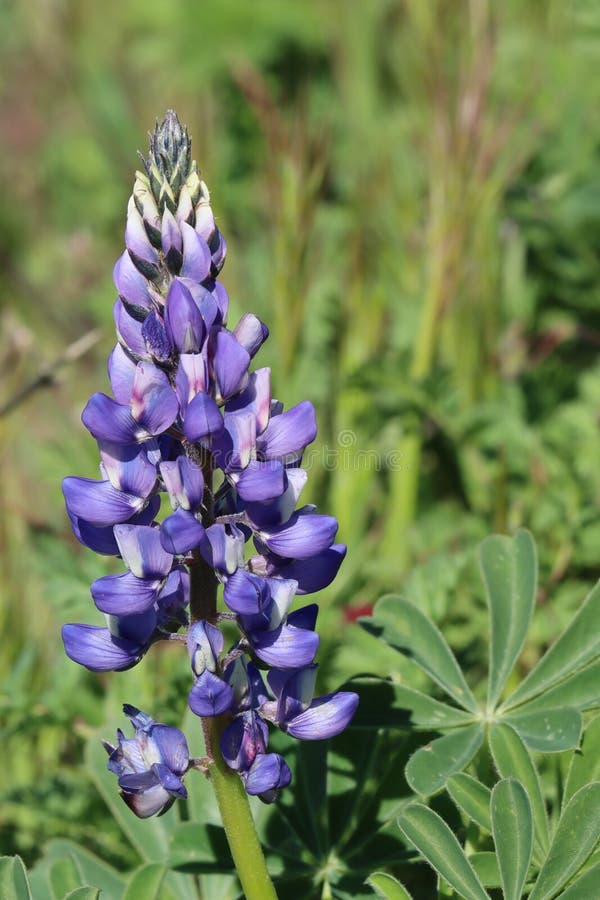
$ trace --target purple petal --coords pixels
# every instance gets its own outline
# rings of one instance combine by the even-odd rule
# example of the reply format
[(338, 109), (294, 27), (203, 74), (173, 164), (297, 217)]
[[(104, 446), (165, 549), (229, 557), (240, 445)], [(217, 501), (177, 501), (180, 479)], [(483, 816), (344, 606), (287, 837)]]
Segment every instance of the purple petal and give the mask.
[(174, 510), (179, 506), (187, 510), (196, 511), (202, 503), (204, 490), (204, 480), (201, 467), (187, 457), (181, 455), (174, 461), (168, 461), (160, 464), (160, 472), (169, 495)]
[(172, 772), (178, 775), (183, 775), (187, 770), (189, 762), (189, 751), (185, 735), (177, 728), (160, 724), (157, 724), (152, 730), (152, 738), (156, 745), (160, 753), (164, 765)]
[(319, 553), (332, 545), (338, 526), (337, 520), (333, 517), (299, 510), (283, 525), (274, 527), (260, 532), (260, 537), (269, 549), (280, 556), (296, 559), (306, 559)]
[(140, 268), (140, 262), (145, 262), (156, 268), (158, 261), (158, 256), (157, 252), (149, 240), (142, 218), (139, 214), (132, 197), (128, 204), (127, 222), (125, 234), (125, 244), (134, 264), (150, 277), (150, 269), (145, 267)]
[(184, 422), (184, 432), (187, 439), (192, 442), (196, 442), (202, 439), (218, 433), (224, 429), (224, 422), (220, 411), (214, 400), (208, 394), (200, 392), (196, 395), (187, 406)]
[(116, 401), (120, 404), (128, 406), (130, 402), (133, 386), (136, 368), (136, 363), (127, 353), (118, 342), (115, 346), (108, 359), (108, 373), (112, 391)]
[(227, 667), (224, 673), (224, 678), (231, 686), (234, 692), (235, 702), (235, 711), (240, 712), (258, 708), (267, 701), (268, 697), (260, 671), (245, 657), (237, 657)]
[(161, 784), (157, 784), (155, 787), (136, 793), (131, 793), (123, 791), (121, 795), (126, 804), (138, 818), (144, 819), (165, 811), (172, 805), (173, 799), (167, 791), (163, 788)]
[(137, 367), (131, 404), (131, 411), (134, 418), (149, 435), (159, 435), (172, 425), (179, 412), (179, 402), (166, 374), (151, 363), (140, 362)]
[(212, 360), (212, 374), (215, 381), (217, 400), (227, 400), (244, 387), (244, 382), (250, 360), (249, 354), (238, 342), (232, 333), (224, 329), (220, 329), (213, 333), (211, 342)]
[(200, 203), (196, 209), (195, 214), (195, 229), (200, 236), (207, 244), (214, 232), (215, 228), (215, 221), (211, 206), (205, 203)]
[(186, 409), (189, 403), (198, 393), (206, 391), (208, 383), (207, 363), (204, 354), (181, 354), (175, 380), (176, 391), (180, 406), (181, 414), (185, 415)]
[[(291, 772), (285, 761), (279, 754), (270, 753), (257, 755), (245, 778), (245, 789), (248, 794), (253, 795), (269, 794), (273, 791), (277, 791), (289, 785), (291, 781)], [(267, 797), (265, 802), (270, 802), (271, 798)]]
[(190, 579), (188, 570), (181, 566), (175, 568), (170, 572), (158, 598), (159, 613), (161, 622), (174, 617), (178, 620), (183, 620), (182, 624), (186, 624), (183, 611), (189, 602), (190, 586)]
[(254, 526), (259, 530), (281, 525), (289, 520), (293, 513), (307, 479), (307, 474), (305, 470), (300, 468), (289, 468), (284, 470), (286, 487), (282, 495), (273, 501), (260, 503), (254, 502), (247, 502), (244, 507), (248, 517)]
[(317, 592), (325, 588), (334, 580), (346, 554), (346, 544), (335, 544), (316, 555), (306, 559), (286, 561), (271, 558), (268, 564), (267, 573), (297, 580), (298, 586), (297, 593), (301, 595)]
[(262, 462), (251, 460), (235, 479), (236, 486), (239, 497), (244, 501), (267, 501), (278, 497), (283, 494), (285, 488), (284, 471), (282, 463), (277, 460)]
[(223, 731), (220, 744), (222, 754), (228, 766), (235, 771), (246, 771), (253, 763), (257, 755), (265, 753), (268, 741), (268, 727), (255, 712), (250, 711), (234, 719)]
[(226, 412), (242, 411), (251, 412), (256, 420), (256, 433), (261, 435), (269, 421), (271, 400), (270, 373), (270, 368), (261, 368), (250, 374), (247, 385), (241, 393), (230, 400), (226, 406)]
[(244, 535), (236, 526), (230, 526), (231, 534), (228, 534), (224, 525), (219, 523), (210, 526), (206, 529), (204, 541), (200, 546), (201, 555), (208, 564), (222, 574), (230, 575), (234, 573), (238, 567), (244, 566)]
[(95, 481), (90, 479), (71, 476), (63, 479), (62, 488), (69, 516), (82, 519), (94, 525), (105, 526), (124, 522), (140, 510), (144, 504), (144, 499), (118, 490), (108, 481)]
[(99, 442), (99, 446), (103, 469), (114, 487), (122, 491), (141, 497), (147, 498), (154, 489), (157, 478), (156, 468), (148, 459), (144, 449), (137, 444), (128, 445), (105, 442)]
[(305, 740), (318, 740), (333, 737), (345, 729), (353, 717), (358, 705), (358, 695), (351, 692), (338, 692), (315, 699), (308, 709), (287, 723), (286, 731), (294, 737)]
[(152, 765), (151, 770), (157, 777), (163, 788), (172, 796), (183, 799), (187, 799), (187, 791), (182, 780), (165, 765), (158, 763)]
[(180, 508), (162, 522), (160, 528), (160, 538), (163, 548), (172, 554), (185, 554), (198, 547), (204, 539), (205, 531), (203, 526), (190, 511)]
[(259, 613), (270, 603), (270, 594), (268, 582), (264, 579), (238, 568), (228, 579), (224, 588), (224, 601), (232, 611), (245, 616), (251, 616)]
[(211, 292), (217, 304), (219, 313), (217, 321), (224, 325), (226, 321), (229, 305), (229, 298), (226, 290), (220, 282), (215, 281)]
[(165, 319), (168, 331), (173, 343), (180, 353), (195, 353), (199, 352), (204, 342), (206, 331), (202, 316), (189, 290), (178, 278), (172, 280), (167, 297)]
[(222, 714), (230, 708), (233, 702), (233, 692), (231, 687), (210, 671), (206, 670), (197, 678), (189, 696), (189, 705), (193, 713), (201, 717), (210, 717)]
[[(268, 627), (271, 629), (277, 628), (286, 617), (296, 594), (297, 584), (296, 580), (287, 580), (276, 578), (269, 578), (268, 583), (272, 602), (269, 611), (269, 623)], [(297, 617), (298, 613), (293, 613), (288, 618), (288, 624), (292, 624), (298, 627), (305, 627), (302, 620), (296, 621), (293, 616)]]
[(311, 603), (289, 614), (287, 618), (287, 623), (296, 627), (311, 630), (315, 630), (319, 608), (317, 603)]
[(217, 228), (210, 241), (209, 246), (211, 253), (212, 269), (213, 273), (219, 273), (224, 264), (227, 252), (227, 243), (224, 237)]
[(315, 439), (317, 432), (316, 416), (313, 405), (308, 401), (303, 401), (285, 412), (271, 418), (265, 430), (257, 440), (257, 448), (263, 459), (283, 459), (296, 456), (310, 443)]
[(190, 192), (186, 184), (181, 187), (176, 214), (176, 219), (180, 226), (182, 222), (190, 222), (193, 218), (194, 212)]
[(250, 413), (242, 412), (238, 413), (226, 413), (224, 419), (224, 430), (214, 436), (212, 443), (213, 456), (218, 467), (227, 472), (233, 469), (243, 469), (249, 464), (254, 450), (256, 433), (255, 417)]
[(250, 636), (256, 656), (268, 665), (284, 669), (290, 669), (301, 668), (308, 665), (313, 661), (318, 648), (319, 636), (314, 632), (287, 625), (282, 625), (277, 630), (256, 632)]
[(93, 671), (115, 671), (127, 669), (134, 665), (142, 656), (142, 648), (133, 642), (113, 637), (107, 628), (78, 624), (65, 624), (62, 629), (62, 637), (67, 657)]
[(216, 673), (218, 658), (224, 647), (224, 636), (218, 628), (204, 620), (194, 622), (188, 633), (187, 640), (187, 647), (192, 669), (195, 675), (199, 676), (206, 670)]
[[(114, 536), (112, 524), (105, 526), (97, 526), (83, 519), (71, 514), (67, 507), (67, 512), (69, 516), (74, 534), (79, 542), (100, 554), (117, 556), (120, 552)], [(160, 498), (156, 496), (151, 499), (147, 506), (143, 508), (141, 512), (127, 520), (127, 524), (150, 524), (154, 519), (160, 506)]]
[(123, 616), (116, 616), (106, 615), (108, 628), (113, 638), (123, 639), (144, 647), (149, 643), (153, 636), (157, 625), (157, 616), (155, 608), (151, 608), (140, 614), (127, 615)]
[(313, 699), (316, 680), (317, 666), (313, 664), (288, 674), (273, 669), (268, 676), (268, 682), (271, 689), (278, 698), (276, 717), (277, 723), (282, 726), (288, 721), (307, 709)]
[(114, 531), (123, 561), (135, 576), (143, 579), (164, 578), (170, 571), (174, 556), (163, 549), (160, 539), (160, 529), (156, 528), (124, 524), (115, 526)]
[(95, 580), (91, 586), (91, 593), (97, 608), (101, 611), (111, 615), (124, 616), (142, 613), (149, 609), (156, 601), (161, 585), (161, 581), (138, 578), (129, 572), (118, 575), (108, 575)]
[(116, 299), (113, 309), (113, 316), (118, 339), (127, 348), (137, 357), (144, 359), (148, 357), (146, 342), (142, 333), (142, 323), (134, 318), (128, 313), (120, 299)]
[(170, 360), (171, 354), (173, 349), (173, 345), (165, 327), (163, 320), (156, 310), (152, 310), (145, 319), (142, 325), (141, 333), (145, 343), (148, 352), (154, 360), (164, 363)]
[(129, 407), (118, 403), (103, 393), (96, 392), (92, 395), (83, 411), (81, 418), (84, 425), (96, 439), (117, 443), (130, 444), (144, 439), (147, 433), (140, 426), (133, 417)]
[(181, 230), (183, 241), (183, 264), (181, 270), (181, 275), (192, 279), (197, 282), (201, 282), (205, 280), (210, 273), (211, 263), (211, 256), (209, 248), (207, 244), (190, 225), (185, 222), (181, 224)]
[(119, 295), (126, 300), (133, 306), (142, 309), (151, 309), (152, 303), (149, 292), (147, 279), (140, 273), (131, 260), (129, 254), (126, 250), (115, 264), (113, 271), (113, 279)]
[(185, 286), (190, 293), (201, 315), (207, 331), (215, 324), (219, 323), (221, 319), (221, 313), (219, 305), (215, 296), (209, 288), (194, 281), (188, 278), (179, 278), (180, 282)]
[(252, 313), (245, 313), (235, 327), (233, 333), (240, 344), (249, 354), (251, 358), (256, 354), (269, 335), (269, 330), (267, 326)]
[(173, 215), (166, 206), (163, 213), (161, 228), (161, 246), (166, 259), (167, 265), (171, 272), (178, 272), (182, 263), (182, 249), (183, 245), (182, 238), (178, 223)]

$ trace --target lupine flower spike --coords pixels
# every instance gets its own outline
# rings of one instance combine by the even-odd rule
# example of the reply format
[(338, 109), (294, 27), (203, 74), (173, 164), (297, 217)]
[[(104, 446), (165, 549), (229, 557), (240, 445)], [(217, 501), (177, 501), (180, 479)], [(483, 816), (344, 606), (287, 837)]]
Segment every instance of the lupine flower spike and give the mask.
[[(352, 719), (359, 698), (347, 691), (314, 698), (317, 604), (296, 605), (296, 599), (324, 588), (336, 575), (347, 549), (336, 541), (337, 521), (307, 505), (296, 508), (307, 477), (301, 466), (302, 454), (318, 433), (313, 406), (307, 400), (287, 410), (271, 396), (270, 369), (253, 367), (253, 359), (270, 332), (256, 316), (247, 312), (232, 330), (227, 329), (228, 295), (217, 278), (225, 261), (226, 243), (215, 222), (208, 191), (191, 156), (191, 142), (174, 111), (169, 111), (150, 137), (150, 150), (136, 179), (128, 208), (124, 252), (114, 268), (116, 344), (107, 363), (112, 395), (95, 392), (84, 409), (82, 421), (99, 445), (100, 480), (68, 476), (62, 483), (67, 509), (77, 540), (96, 552), (121, 558), (124, 572), (99, 578), (90, 588), (93, 601), (106, 620), (104, 627), (70, 623), (62, 629), (68, 657), (94, 671), (124, 670), (137, 664), (157, 640), (181, 640), (187, 647), (191, 668), (190, 709), (202, 718), (224, 716), (220, 750), (228, 766), (240, 775), (247, 792), (271, 803), (292, 778), (286, 762), (268, 749), (269, 723), (300, 739), (324, 739), (340, 733)], [(128, 705), (123, 708), (136, 730), (132, 739), (119, 732), (117, 746), (106, 743), (109, 769), (117, 775), (124, 800), (140, 818), (163, 812), (177, 799), (187, 796), (183, 779), (191, 764), (185, 735)], [(219, 625), (225, 618), (236, 623), (240, 637), (227, 649)], [(216, 613), (216, 587), (220, 583), (227, 613)]]

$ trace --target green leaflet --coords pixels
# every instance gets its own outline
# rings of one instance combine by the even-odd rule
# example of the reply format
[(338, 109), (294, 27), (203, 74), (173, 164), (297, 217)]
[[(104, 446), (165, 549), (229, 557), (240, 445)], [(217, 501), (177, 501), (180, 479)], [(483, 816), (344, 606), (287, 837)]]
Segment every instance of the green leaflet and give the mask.
[(583, 667), (597, 658), (600, 653), (600, 583), (592, 591), (568, 627), (516, 690), (508, 699), (504, 706), (506, 710), (511, 709), (538, 695), (563, 681)]
[(489, 900), (489, 896), (483, 887), (478, 877), (453, 833), (440, 816), (422, 804), (415, 803), (408, 806), (398, 818), (398, 825), (401, 831), (431, 865), (459, 895), (467, 900)]
[(533, 848), (533, 819), (530, 801), (522, 784), (513, 777), (499, 781), (492, 790), (491, 801), (491, 812), (492, 830), (504, 896), (504, 900), (519, 900), (526, 880)]
[(577, 791), (588, 783), (594, 781), (600, 781), (600, 715), (589, 723), (584, 733), (580, 750), (572, 755), (566, 780), (563, 797), (563, 807), (570, 799)]
[(490, 801), (491, 797), (491, 790), (479, 781), (466, 773), (460, 772), (450, 777), (447, 782), (446, 788), (450, 796), (459, 809), (482, 828), (491, 833)]
[(464, 709), (477, 714), (478, 706), (459, 666), (443, 635), (427, 616), (411, 603), (396, 595), (387, 595), (379, 600), (375, 607), (372, 618), (360, 620), (360, 624), (366, 630), (385, 641), (397, 650), (410, 658), (451, 696)]
[(528, 707), (524, 707), (522, 712), (505, 716), (503, 720), (512, 726), (519, 734), (531, 750), (542, 752), (559, 752), (576, 748), (578, 746), (582, 728), (582, 715), (577, 709), (567, 707), (563, 708), (529, 711)]
[(375, 872), (366, 879), (366, 883), (372, 888), (377, 897), (383, 898), (383, 900), (412, 900), (411, 896), (403, 885), (395, 878), (391, 875), (381, 872)]
[(495, 764), (502, 778), (514, 777), (520, 781), (528, 794), (531, 803), (535, 828), (535, 837), (543, 856), (547, 852), (549, 841), (548, 823), (545, 805), (538, 774), (528, 750), (521, 738), (513, 728), (506, 724), (496, 724), (491, 728), (489, 739), (490, 747)]
[(521, 530), (513, 538), (497, 535), (489, 537), (481, 544), (480, 553), (481, 570), (485, 586), (490, 620), (490, 657), (488, 687), (488, 707), (494, 708), (523, 646), (534, 608), (537, 576), (537, 567), (535, 545), (529, 532)]
[(5, 900), (33, 900), (26, 870), (20, 857), (16, 856), (4, 856), (0, 858), (0, 896)]
[(406, 766), (406, 778), (412, 790), (426, 796), (441, 790), (449, 777), (466, 767), (480, 747), (483, 741), (484, 729), (482, 724), (476, 724), (465, 728), (459, 729), (434, 740), (414, 753)]
[(595, 782), (582, 788), (570, 799), (561, 816), (549, 852), (528, 900), (548, 900), (578, 872), (600, 839), (600, 782)]

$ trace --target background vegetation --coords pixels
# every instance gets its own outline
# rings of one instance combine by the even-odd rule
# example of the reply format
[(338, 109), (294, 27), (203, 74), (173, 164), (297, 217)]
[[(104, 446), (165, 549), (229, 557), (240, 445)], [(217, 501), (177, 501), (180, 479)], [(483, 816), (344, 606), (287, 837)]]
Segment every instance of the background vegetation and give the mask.
[[(223, 278), (236, 315), (251, 309), (269, 323), (272, 335), (260, 358), (273, 367), (276, 393), (289, 404), (309, 397), (317, 407), (321, 435), (311, 468), (310, 499), (337, 516), (350, 553), (335, 586), (322, 595), (321, 686), (331, 688), (359, 670), (391, 675), (403, 673), (404, 660), (352, 624), (354, 616), (388, 590), (400, 592), (433, 617), (475, 679), (483, 670), (487, 637), (485, 607), (478, 597), (474, 547), (489, 531), (509, 532), (522, 525), (535, 532), (540, 560), (539, 613), (517, 679), (565, 625), (598, 574), (600, 535), (600, 256), (600, 80), (600, 5), (594, 0), (304, 0), (204, 1), (116, 0), (9, 0), (0, 5), (0, 128), (4, 140), (0, 160), (0, 450), (1, 738), (4, 774), (0, 795), (0, 847), (33, 863), (48, 838), (73, 835), (120, 867), (132, 860), (83, 764), (83, 744), (96, 726), (112, 736), (125, 699), (174, 724), (184, 716), (188, 674), (168, 648), (127, 674), (106, 678), (82, 671), (64, 658), (58, 632), (63, 621), (96, 621), (88, 584), (112, 565), (76, 544), (63, 509), (60, 481), (65, 474), (95, 475), (96, 447), (78, 421), (88, 394), (106, 386), (105, 358), (113, 344), (111, 267), (121, 251), (125, 210), (136, 158), (156, 117), (172, 106), (187, 124), (230, 251)], [(89, 331), (91, 348), (24, 401), (7, 409), (10, 399)]]

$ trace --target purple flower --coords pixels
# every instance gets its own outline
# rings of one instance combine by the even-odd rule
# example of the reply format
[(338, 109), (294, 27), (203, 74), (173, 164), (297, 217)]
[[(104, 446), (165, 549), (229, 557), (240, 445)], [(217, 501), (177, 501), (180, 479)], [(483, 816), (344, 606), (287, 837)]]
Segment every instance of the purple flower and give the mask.
[(138, 817), (145, 818), (166, 812), (177, 798), (187, 799), (187, 791), (183, 782), (183, 777), (189, 768), (190, 760), (186, 738), (179, 729), (156, 723), (151, 717), (126, 703), (122, 709), (134, 726), (135, 736), (127, 740), (122, 731), (117, 731), (119, 743), (115, 746), (105, 741), (104, 746), (110, 756), (106, 767), (117, 776), (122, 798)]
[[(287, 410), (272, 397), (270, 368), (253, 368), (253, 360), (270, 332), (254, 314), (246, 312), (232, 331), (227, 326), (229, 296), (217, 279), (226, 257), (226, 242), (215, 222), (208, 191), (192, 159), (189, 135), (171, 110), (153, 131), (143, 172), (137, 174), (128, 208), (124, 251), (112, 272), (118, 295), (113, 310), (117, 341), (107, 363), (111, 394), (94, 392), (82, 413), (82, 422), (99, 445), (100, 480), (70, 476), (62, 482), (66, 505), (76, 539), (97, 552), (122, 558), (124, 571), (99, 578), (90, 586), (94, 604), (105, 615), (106, 625), (68, 624), (63, 627), (64, 648), (71, 659), (94, 671), (124, 670), (138, 663), (157, 640), (186, 641), (193, 678), (188, 698), (191, 710), (200, 717), (223, 716), (221, 752), (228, 765), (240, 775), (247, 792), (272, 803), (292, 777), (281, 755), (267, 751), (270, 725), (302, 739), (334, 737), (352, 720), (358, 697), (345, 691), (315, 698), (318, 605), (297, 606), (297, 595), (314, 593), (332, 582), (347, 551), (336, 539), (337, 521), (309, 506), (297, 507), (308, 476), (300, 459), (317, 432), (314, 407), (306, 400)], [(182, 779), (190, 764), (186, 742), (179, 730), (158, 724), (132, 707), (124, 707), (135, 728), (135, 737), (109, 746), (109, 768), (117, 774), (124, 798), (138, 816), (160, 813), (185, 792)], [(227, 651), (220, 623), (224, 617), (237, 633)], [(216, 608), (216, 585), (221, 583), (228, 613), (220, 616)], [(258, 667), (268, 670), (268, 690)]]

